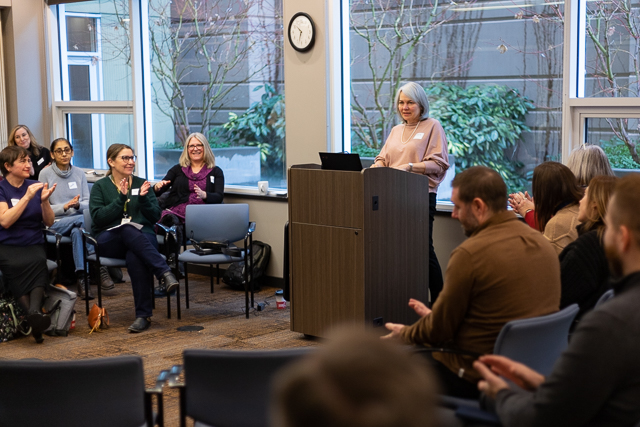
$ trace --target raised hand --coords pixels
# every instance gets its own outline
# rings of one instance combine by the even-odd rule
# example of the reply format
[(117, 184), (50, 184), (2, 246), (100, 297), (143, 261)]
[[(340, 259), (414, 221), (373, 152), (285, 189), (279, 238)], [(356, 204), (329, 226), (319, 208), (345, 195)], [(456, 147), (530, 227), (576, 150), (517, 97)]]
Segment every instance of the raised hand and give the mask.
[(127, 194), (128, 192), (129, 185), (128, 180), (127, 178), (123, 178), (120, 182), (118, 187), (121, 194)]
[(158, 191), (163, 187), (166, 185), (171, 183), (171, 181), (167, 180), (163, 180), (158, 182), (154, 185), (154, 190), (157, 191)]
[(412, 298), (409, 302), (409, 307), (413, 309), (420, 317), (424, 317), (429, 314), (430, 314), (432, 310), (431, 310), (423, 303), (422, 302)]
[(392, 323), (386, 323), (385, 326), (389, 331), (392, 331), (390, 333), (386, 335), (381, 337), (381, 339), (390, 339), (399, 337), (403, 328), (404, 328), (404, 325), (400, 324)]
[(57, 186), (57, 184), (55, 184), (50, 188), (48, 188), (48, 184), (44, 183), (46, 184), (43, 184), (43, 188), (41, 194), (41, 202), (47, 202), (50, 196), (54, 191)]
[(201, 190), (197, 185), (194, 185), (194, 190), (199, 198), (203, 200), (206, 200), (207, 195), (205, 191)]
[(33, 199), (39, 190), (43, 188), (45, 184), (39, 182), (29, 185), (29, 186), (25, 195), (29, 201), (30, 200)]
[(147, 181), (145, 181), (140, 188), (139, 192), (139, 196), (145, 196), (149, 191), (151, 187), (150, 183)]
[(520, 387), (526, 390), (532, 391), (538, 388), (544, 382), (545, 377), (534, 370), (521, 363), (512, 360), (504, 356), (492, 355), (480, 356), (479, 361), (490, 367), (492, 372), (503, 377), (508, 379)]

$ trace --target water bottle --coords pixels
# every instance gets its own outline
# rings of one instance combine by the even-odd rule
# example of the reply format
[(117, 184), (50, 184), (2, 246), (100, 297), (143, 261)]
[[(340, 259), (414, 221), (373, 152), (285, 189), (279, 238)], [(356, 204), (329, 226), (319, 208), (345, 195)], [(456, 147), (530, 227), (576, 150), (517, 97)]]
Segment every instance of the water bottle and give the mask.
[(275, 293), (276, 297), (276, 301), (277, 309), (285, 309), (286, 307), (286, 301), (284, 298), (283, 290), (282, 289), (278, 289)]

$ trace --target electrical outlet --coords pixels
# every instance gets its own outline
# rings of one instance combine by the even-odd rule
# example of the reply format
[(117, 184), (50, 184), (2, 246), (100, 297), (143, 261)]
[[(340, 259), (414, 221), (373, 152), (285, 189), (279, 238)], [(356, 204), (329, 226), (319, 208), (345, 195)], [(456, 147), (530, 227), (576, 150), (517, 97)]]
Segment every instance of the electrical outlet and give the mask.
[(259, 311), (264, 311), (265, 309), (266, 304), (263, 302), (261, 302), (257, 304), (257, 306), (256, 310)]

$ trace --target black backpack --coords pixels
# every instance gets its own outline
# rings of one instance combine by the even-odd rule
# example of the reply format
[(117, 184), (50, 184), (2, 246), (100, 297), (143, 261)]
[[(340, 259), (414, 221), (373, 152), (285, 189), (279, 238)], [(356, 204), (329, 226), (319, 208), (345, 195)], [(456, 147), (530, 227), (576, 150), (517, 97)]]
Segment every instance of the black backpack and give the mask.
[[(265, 273), (269, 262), (271, 250), (271, 246), (260, 241), (254, 240), (252, 244), (253, 258), (254, 263), (253, 268), (254, 290), (259, 290), (260, 288), (258, 279), (260, 279)], [(244, 261), (240, 261), (229, 265), (222, 278), (225, 283), (230, 287), (237, 290), (244, 290)]]

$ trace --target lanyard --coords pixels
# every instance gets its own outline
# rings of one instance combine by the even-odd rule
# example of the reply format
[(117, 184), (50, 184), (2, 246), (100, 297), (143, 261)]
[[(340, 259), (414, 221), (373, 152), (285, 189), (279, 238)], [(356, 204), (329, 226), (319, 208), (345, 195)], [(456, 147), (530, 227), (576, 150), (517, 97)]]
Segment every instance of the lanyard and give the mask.
[[(128, 180), (129, 186), (128, 184), (127, 200), (125, 201), (124, 208), (123, 216), (124, 218), (128, 218), (127, 209), (128, 203), (130, 200), (130, 196), (132, 189), (132, 179), (130, 176)], [(115, 182), (113, 175), (111, 175), (111, 179), (112, 183), (116, 186), (118, 192), (120, 193), (120, 189), (118, 185)]]

